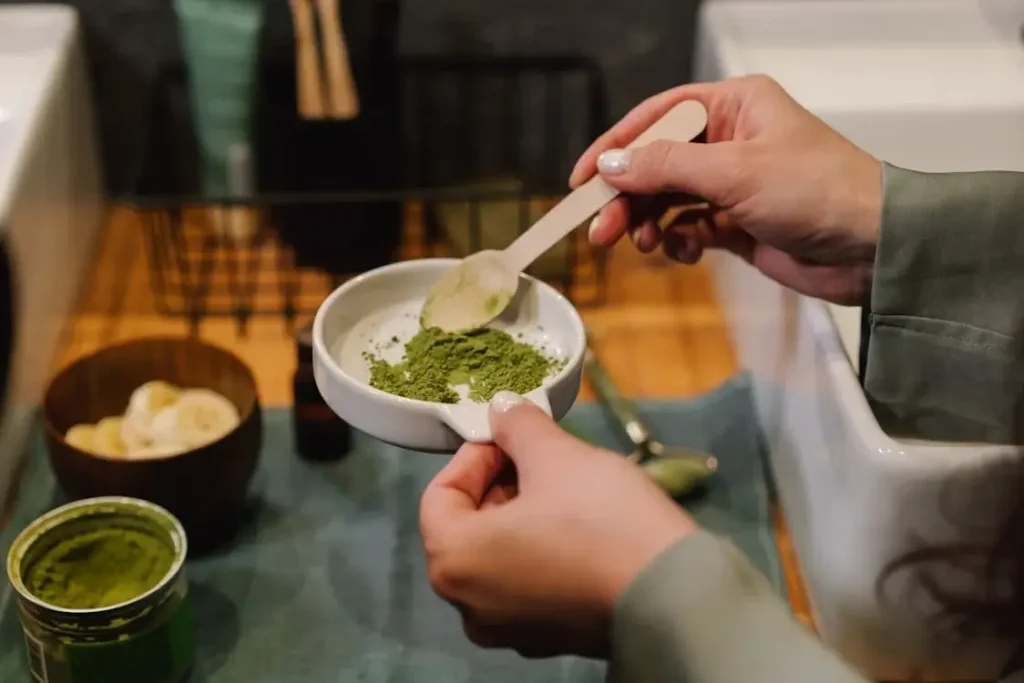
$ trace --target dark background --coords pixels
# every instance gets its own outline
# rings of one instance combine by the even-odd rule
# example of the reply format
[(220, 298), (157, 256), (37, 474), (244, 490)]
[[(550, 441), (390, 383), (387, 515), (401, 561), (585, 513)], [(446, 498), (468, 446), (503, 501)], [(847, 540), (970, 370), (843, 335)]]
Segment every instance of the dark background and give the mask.
[[(603, 0), (518, 0), (514, 3), (481, 2), (477, 0), (420, 0), (401, 3), (397, 37), (399, 55), (577, 55), (594, 61), (601, 69), (607, 96), (607, 117), (614, 120), (648, 95), (688, 80), (697, 0), (651, 0), (642, 4)], [(196, 145), (176, 17), (171, 0), (72, 0), (80, 12), (96, 102), (108, 187), (112, 195), (193, 193), (197, 190)], [(350, 48), (357, 53), (370, 41), (365, 32), (374, 28), (359, 18), (372, 15), (372, 5), (391, 0), (344, 0), (342, 4)], [(268, 16), (287, 16), (287, 0), (263, 0)], [(274, 31), (288, 38), (290, 30), (280, 31), (275, 19)]]

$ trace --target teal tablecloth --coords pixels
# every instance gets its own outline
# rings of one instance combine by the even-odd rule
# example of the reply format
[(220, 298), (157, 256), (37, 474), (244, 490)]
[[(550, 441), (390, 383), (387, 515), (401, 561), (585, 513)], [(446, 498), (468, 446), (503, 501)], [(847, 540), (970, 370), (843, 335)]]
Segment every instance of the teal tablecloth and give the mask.
[[(226, 683), (260, 682), (419, 683), (597, 683), (603, 679), (604, 664), (573, 658), (528, 662), (509, 652), (479, 650), (465, 640), (457, 614), (433, 594), (427, 582), (417, 523), (418, 500), (423, 487), (445, 462), (445, 457), (407, 452), (359, 435), (353, 452), (344, 462), (328, 465), (306, 464), (293, 454), (288, 411), (273, 410), (266, 413), (264, 454), (253, 490), (259, 512), (232, 548), (215, 556), (190, 561), (187, 568), (197, 622), (198, 660), (193, 680)], [(721, 476), (705, 497), (687, 505), (702, 525), (732, 538), (782, 591), (781, 573), (772, 535), (762, 442), (745, 377), (741, 376), (695, 400), (640, 403), (654, 433), (662, 440), (712, 451), (721, 461)], [(13, 520), (0, 534), (0, 547), (5, 554), (14, 535), (35, 516), (61, 501), (38, 438), (21, 484)], [(5, 581), (0, 594), (0, 681), (28, 683), (14, 601)], [(580, 404), (565, 419), (571, 429), (607, 446), (620, 446), (600, 407)]]

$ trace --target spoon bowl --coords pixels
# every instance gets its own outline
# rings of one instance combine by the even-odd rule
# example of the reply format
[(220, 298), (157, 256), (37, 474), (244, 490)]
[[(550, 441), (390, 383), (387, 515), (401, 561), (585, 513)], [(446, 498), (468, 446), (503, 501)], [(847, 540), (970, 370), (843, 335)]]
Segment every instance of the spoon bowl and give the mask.
[(519, 284), (519, 273), (508, 269), (500, 251), (494, 250), (484, 250), (467, 256), (459, 265), (445, 273), (431, 289), (423, 306), (422, 319), (424, 325), (450, 331), (470, 330), (485, 325), (499, 316), (511, 303)]
[(713, 455), (703, 452), (680, 446), (667, 445), (655, 440), (647, 441), (646, 447), (637, 451), (637, 460), (642, 462), (649, 458), (682, 459), (688, 459), (698, 462), (709, 475), (715, 473), (718, 468), (718, 460)]
[[(655, 482), (673, 498), (685, 497), (710, 479), (718, 469), (718, 461), (714, 456), (684, 448), (664, 445), (659, 442), (650, 442), (646, 448), (634, 452), (630, 457), (633, 461), (639, 461), (640, 465)], [(644, 449), (650, 454), (644, 460)]]

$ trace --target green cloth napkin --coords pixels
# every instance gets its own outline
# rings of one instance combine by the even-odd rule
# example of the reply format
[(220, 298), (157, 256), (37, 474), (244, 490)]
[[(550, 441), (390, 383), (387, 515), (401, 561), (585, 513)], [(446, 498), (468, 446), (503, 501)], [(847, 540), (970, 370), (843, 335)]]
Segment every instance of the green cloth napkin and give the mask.
[[(193, 683), (602, 683), (605, 664), (571, 657), (537, 661), (525, 660), (510, 652), (480, 650), (466, 640), (458, 614), (430, 590), (418, 528), (418, 504), (423, 489), (448, 458), (402, 450), (357, 433), (352, 453), (338, 464), (310, 464), (294, 455), (290, 410), (267, 410), (264, 415), (264, 448), (253, 490), (253, 518), (233, 546), (216, 555), (190, 560), (186, 566), (196, 621), (197, 657)], [(746, 377), (742, 375), (712, 392), (692, 400), (638, 402), (639, 410), (658, 439), (711, 452), (720, 459), (719, 477), (705, 496), (686, 504), (700, 524), (733, 540), (782, 592), (783, 583), (771, 522), (762, 441)], [(38, 437), (28, 460), (11, 523), (0, 534), (0, 551), (6, 552), (15, 534), (38, 515), (61, 501)], [(0, 588), (0, 682), (29, 683), (15, 602), (6, 581)], [(575, 406), (564, 420), (566, 427), (601, 445), (618, 450), (617, 433), (596, 404)]]

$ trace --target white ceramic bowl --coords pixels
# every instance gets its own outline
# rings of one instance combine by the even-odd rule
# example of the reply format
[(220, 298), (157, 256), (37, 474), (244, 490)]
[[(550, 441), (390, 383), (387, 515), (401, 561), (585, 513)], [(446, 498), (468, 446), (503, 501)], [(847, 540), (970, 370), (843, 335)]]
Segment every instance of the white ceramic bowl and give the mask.
[[(458, 262), (454, 259), (424, 259), (388, 265), (357, 276), (333, 291), (319, 308), (313, 327), (313, 360), (316, 385), (330, 408), (347, 423), (385, 442), (413, 450), (433, 452), (454, 452), (464, 441), (489, 442), (491, 437), (487, 404), (465, 400), (453, 405), (406, 399), (368, 386), (369, 366), (362, 353), (369, 350), (393, 363), (401, 358), (404, 345), (417, 331), (420, 310), (429, 287)], [(563, 368), (525, 396), (558, 420), (567, 412), (577, 398), (586, 343), (584, 325), (574, 306), (551, 286), (523, 274), (515, 299), (493, 326), (523, 335), (525, 340), (567, 360)]]

